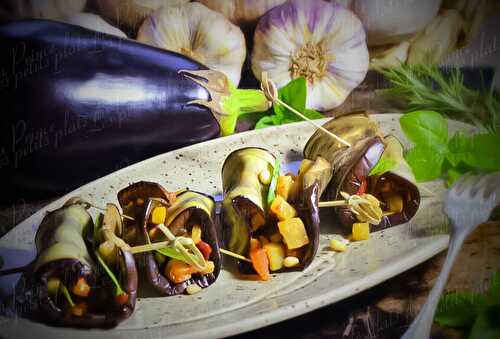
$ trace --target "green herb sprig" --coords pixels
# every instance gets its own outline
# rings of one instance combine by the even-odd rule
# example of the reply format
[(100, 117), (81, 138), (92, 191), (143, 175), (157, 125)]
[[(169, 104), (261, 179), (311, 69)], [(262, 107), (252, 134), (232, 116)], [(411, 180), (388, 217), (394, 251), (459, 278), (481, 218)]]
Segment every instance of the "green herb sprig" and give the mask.
[[(310, 119), (319, 119), (324, 117), (324, 115), (312, 109), (306, 109), (307, 85), (304, 77), (300, 77), (291, 81), (285, 86), (278, 90), (278, 98), (283, 101)], [(259, 119), (255, 126), (255, 129), (259, 129), (276, 125), (280, 125), (298, 121), (302, 121), (302, 119), (290, 110), (278, 103), (274, 103), (272, 108), (273, 109), (267, 112), (271, 115), (267, 115)]]
[(462, 175), (468, 172), (487, 171), (500, 171), (500, 154), (497, 150), (500, 143), (500, 132), (494, 132), (468, 135), (463, 132), (457, 132), (452, 138), (448, 140), (448, 121), (440, 114), (433, 111), (416, 111), (403, 115), (400, 119), (401, 128), (411, 142), (415, 143), (414, 147), (407, 152), (405, 157), (418, 182), (434, 180), (446, 176), (450, 185)]
[(456, 68), (450, 68), (447, 78), (437, 66), (425, 65), (410, 65), (404, 64), (397, 67), (381, 70), (382, 74), (389, 80), (392, 86), (391, 88), (379, 91), (380, 94), (406, 102), (408, 111), (423, 110), (430, 110), (439, 112), (450, 118), (472, 123), (491, 132), (500, 130), (500, 99), (492, 87), (484, 92), (471, 89), (465, 86), (462, 72)]
[(487, 339), (500, 338), (500, 271), (497, 271), (493, 276), (488, 292), (484, 295), (467, 291), (450, 293), (442, 296), (439, 303), (434, 320), (434, 322), (442, 326), (459, 328), (470, 329), (469, 339)]

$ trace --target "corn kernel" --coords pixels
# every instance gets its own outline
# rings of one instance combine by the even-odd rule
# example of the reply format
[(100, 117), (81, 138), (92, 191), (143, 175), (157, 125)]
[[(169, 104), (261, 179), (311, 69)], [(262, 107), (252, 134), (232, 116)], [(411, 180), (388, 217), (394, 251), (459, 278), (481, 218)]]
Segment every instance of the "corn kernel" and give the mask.
[(193, 225), (191, 232), (191, 237), (194, 243), (197, 244), (201, 241), (201, 232), (202, 234), (201, 227), (198, 225)]
[(202, 289), (199, 285), (195, 284), (191, 284), (187, 286), (186, 291), (189, 295), (192, 295), (200, 292)]
[(283, 262), (283, 265), (288, 268), (293, 267), (299, 264), (299, 259), (297, 257), (289, 256), (285, 258)]
[(369, 228), (369, 224), (367, 223), (354, 223), (352, 229), (352, 237), (353, 241), (355, 241), (368, 240), (370, 231)]
[(155, 207), (152, 212), (151, 221), (154, 224), (160, 224), (164, 223), (166, 216), (167, 209), (163, 206), (158, 206), (160, 207)]
[(337, 239), (332, 239), (330, 242), (330, 248), (335, 251), (340, 252), (344, 252), (347, 248), (346, 244), (341, 241)]

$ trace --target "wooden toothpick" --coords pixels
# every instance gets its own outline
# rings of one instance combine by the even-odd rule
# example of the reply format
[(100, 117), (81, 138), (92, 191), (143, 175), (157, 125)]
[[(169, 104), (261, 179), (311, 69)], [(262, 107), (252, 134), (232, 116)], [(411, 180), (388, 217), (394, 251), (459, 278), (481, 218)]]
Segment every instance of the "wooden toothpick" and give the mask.
[(291, 111), (318, 129), (322, 131), (332, 137), (336, 140), (349, 147), (352, 145), (349, 142), (342, 138), (329, 131), (322, 126), (318, 124), (301, 113), (280, 99), (279, 100), (277, 88), (273, 81), (269, 79), (266, 72), (262, 72), (261, 88), (265, 95), (267, 99), (274, 103), (278, 103)]

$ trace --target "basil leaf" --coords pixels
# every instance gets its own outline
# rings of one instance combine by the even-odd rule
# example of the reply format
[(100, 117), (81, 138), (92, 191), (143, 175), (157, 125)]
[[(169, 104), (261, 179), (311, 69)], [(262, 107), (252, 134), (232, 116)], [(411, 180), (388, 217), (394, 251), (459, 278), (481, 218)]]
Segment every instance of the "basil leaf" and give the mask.
[(115, 295), (120, 295), (124, 293), (124, 292), (118, 280), (112, 271), (105, 262), (99, 254), (98, 251), (94, 251), (99, 263), (104, 269), (108, 276), (112, 281), (115, 286)]
[(417, 182), (429, 181), (437, 179), (441, 176), (445, 155), (437, 151), (430, 146), (418, 145), (408, 151), (405, 157), (415, 176)]
[(302, 113), (307, 117), (310, 119), (320, 119), (326, 117), (321, 113), (311, 109), (305, 109)]
[(477, 134), (475, 135), (469, 136), (464, 133), (457, 132), (450, 140), (448, 144), (448, 148), (447, 159), (455, 166), (462, 162), (469, 166), (473, 167), (480, 170), (491, 171), (496, 171), (500, 170), (500, 152), (498, 152), (498, 145), (500, 145), (500, 133)]
[(490, 307), (489, 307), (480, 312), (479, 316), (476, 318), (471, 330), (469, 337), (469, 339), (496, 339), (500, 338), (500, 305), (495, 305)]
[(275, 199), (275, 194), (277, 182), (278, 178), (280, 174), (280, 162), (278, 158), (276, 158), (273, 171), (272, 176), (271, 182), (269, 186), (267, 198), (267, 203), (269, 207)]
[(263, 116), (257, 123), (256, 122), (255, 129), (259, 129), (269, 127), (275, 125), (277, 125), (278, 124), (274, 122), (276, 121), (276, 116)]
[(436, 323), (442, 326), (452, 327), (469, 328), (473, 325), (475, 317), (480, 313), (485, 301), (484, 296), (470, 292), (457, 292), (455, 293), (450, 293), (441, 297), (438, 306), (434, 320)]
[(307, 86), (306, 81), (304, 77), (300, 77), (295, 79), (294, 79), (287, 84), (278, 91), (278, 97), (283, 101), (289, 105), (302, 113), (305, 109), (307, 92)]
[(162, 248), (155, 251), (159, 253), (162, 255), (169, 257), (173, 259), (179, 260), (184, 262), (187, 263), (187, 262), (184, 257), (176, 248), (172, 247), (166, 247)]
[(380, 175), (385, 173), (389, 171), (397, 166), (397, 164), (396, 160), (392, 159), (381, 158), (377, 163), (372, 169), (368, 175), (371, 176)]
[(402, 115), (400, 119), (400, 124), (407, 137), (416, 144), (425, 146), (437, 150), (444, 150), (446, 147), (448, 139), (448, 125), (447, 120), (438, 113), (433, 111), (416, 111)]

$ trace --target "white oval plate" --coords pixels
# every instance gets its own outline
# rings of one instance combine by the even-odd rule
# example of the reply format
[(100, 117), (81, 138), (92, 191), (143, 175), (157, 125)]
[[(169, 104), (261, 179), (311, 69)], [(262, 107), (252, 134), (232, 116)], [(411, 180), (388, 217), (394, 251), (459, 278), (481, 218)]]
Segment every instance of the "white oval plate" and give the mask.
[[(309, 268), (303, 272), (275, 274), (269, 282), (243, 280), (224, 269), (214, 285), (193, 296), (157, 297), (148, 291), (142, 291), (133, 316), (113, 330), (81, 330), (56, 328), (18, 318), (0, 318), (0, 333), (6, 337), (15, 337), (23, 333), (23, 337), (88, 338), (97, 334), (112, 338), (142, 338), (147, 337), (198, 338), (221, 337), (248, 331), (287, 319), (313, 310), (353, 295), (392, 277), (424, 261), (446, 248), (448, 240), (446, 232), (447, 219), (442, 212), (444, 183), (437, 181), (420, 187), (424, 194), (419, 211), (410, 223), (373, 233), (368, 241), (351, 243), (345, 253), (335, 253), (328, 249), (329, 240), (337, 234), (346, 232), (333, 224), (328, 212), (322, 213), (320, 246), (317, 256)], [(78, 195), (101, 206), (108, 202), (116, 202), (116, 191), (133, 182), (144, 180), (158, 182), (171, 191), (187, 186), (220, 197), (221, 191), (220, 171), (223, 161), (230, 152), (241, 147), (256, 146), (267, 148), (280, 158), (285, 169), (295, 168), (301, 158), (303, 146), (315, 129), (306, 123), (303, 122), (248, 132), (210, 141), (160, 155), (118, 171), (79, 188), (42, 209), (18, 225), (0, 240), (0, 250), (7, 259), (5, 268), (31, 260), (34, 254), (33, 244), (34, 234), (46, 211), (58, 208), (71, 196)], [(408, 147), (408, 142), (401, 132), (398, 114), (373, 115), (380, 124), (384, 133), (396, 135)], [(13, 277), (0, 278), (4, 293), (14, 285)], [(459, 129), (471, 129), (466, 124), (450, 121), (450, 133)], [(13, 257), (17, 263), (9, 262)]]

